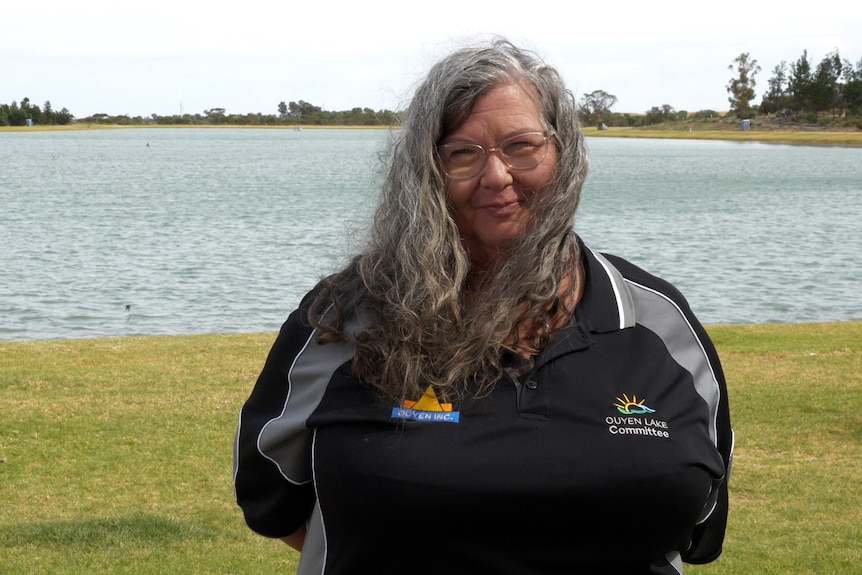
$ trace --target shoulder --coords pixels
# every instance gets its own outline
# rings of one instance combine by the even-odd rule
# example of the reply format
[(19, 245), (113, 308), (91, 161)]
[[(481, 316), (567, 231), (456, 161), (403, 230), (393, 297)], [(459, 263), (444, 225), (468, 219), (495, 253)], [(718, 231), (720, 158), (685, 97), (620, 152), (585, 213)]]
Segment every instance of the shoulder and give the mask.
[(314, 332), (314, 327), (311, 320), (311, 311), (315, 305), (322, 290), (318, 285), (303, 296), (299, 304), (288, 316), (281, 326), (275, 345), (273, 349), (284, 352), (286, 348), (293, 349), (295, 354), (307, 342)]
[(669, 281), (651, 273), (623, 258), (612, 254), (602, 253), (601, 255), (620, 273), (628, 285), (634, 288), (652, 291), (671, 300), (676, 304), (683, 307), (686, 311), (690, 312), (689, 305), (685, 297), (679, 289)]
[(706, 377), (698, 382), (701, 395), (720, 394), (719, 381), (723, 387), (723, 375), (717, 353), (709, 335), (694, 313), (685, 297), (672, 283), (649, 272), (620, 257), (607, 254), (599, 254), (597, 258), (613, 268), (620, 279), (620, 299), (630, 303), (626, 307), (627, 325), (645, 328), (661, 339), (669, 351), (681, 365), (685, 365), (694, 373), (699, 373), (698, 366), (709, 366), (708, 372), (702, 373)]
[(678, 319), (684, 318), (690, 323), (696, 321), (685, 297), (671, 282), (653, 274), (617, 255), (595, 251), (582, 244), (583, 260), (587, 274), (581, 312), (588, 325), (597, 331), (607, 331), (633, 326), (637, 323), (643, 324), (648, 317), (661, 316), (667, 321), (674, 317)]

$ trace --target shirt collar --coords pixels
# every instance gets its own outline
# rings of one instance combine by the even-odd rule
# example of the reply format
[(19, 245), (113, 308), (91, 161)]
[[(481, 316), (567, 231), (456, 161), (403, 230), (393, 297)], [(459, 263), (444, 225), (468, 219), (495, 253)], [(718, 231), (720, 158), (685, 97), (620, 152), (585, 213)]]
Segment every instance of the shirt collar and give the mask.
[(635, 312), (632, 297), (628, 286), (619, 270), (603, 255), (590, 249), (578, 238), (585, 271), (585, 283), (583, 295), (575, 311), (575, 316), (579, 325), (593, 333), (603, 333), (633, 327), (635, 323)]
[(634, 326), (635, 320), (634, 308), (631, 293), (620, 272), (605, 256), (590, 249), (578, 238), (581, 256), (585, 272), (585, 285), (581, 300), (576, 307), (574, 321), (559, 331), (546, 348), (536, 359), (536, 368), (563, 354), (585, 349), (592, 345), (594, 333), (607, 333)]

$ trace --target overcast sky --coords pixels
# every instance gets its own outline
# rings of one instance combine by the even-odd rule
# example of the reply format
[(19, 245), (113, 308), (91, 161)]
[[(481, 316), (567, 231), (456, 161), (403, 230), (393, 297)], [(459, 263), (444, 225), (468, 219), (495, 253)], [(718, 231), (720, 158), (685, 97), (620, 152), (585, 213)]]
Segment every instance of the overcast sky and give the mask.
[(664, 0), (532, 2), (523, 0), (353, 1), (254, 0), (203, 3), (178, 0), (41, 0), (35, 3), (5, 2), (0, 33), (0, 103), (20, 102), (25, 96), (41, 107), (47, 99), (56, 111), (64, 107), (78, 118), (97, 113), (138, 116), (198, 113), (218, 106), (233, 114), (258, 113), (277, 114), (277, 103), (303, 100), (335, 112), (356, 107), (397, 110), (403, 106), (416, 82), (437, 58), (468, 40), (500, 34), (536, 51), (558, 69), (577, 97), (601, 89), (619, 98), (613, 111), (638, 113), (666, 104), (678, 110), (728, 109), (726, 86), (733, 74), (727, 68), (740, 53), (749, 52), (762, 68), (756, 89), (758, 102), (777, 63), (798, 61), (806, 48), (813, 67), (833, 49), (855, 64), (862, 58), (862, 2), (825, 3), (820, 10), (785, 2), (725, 0), (713, 4)]

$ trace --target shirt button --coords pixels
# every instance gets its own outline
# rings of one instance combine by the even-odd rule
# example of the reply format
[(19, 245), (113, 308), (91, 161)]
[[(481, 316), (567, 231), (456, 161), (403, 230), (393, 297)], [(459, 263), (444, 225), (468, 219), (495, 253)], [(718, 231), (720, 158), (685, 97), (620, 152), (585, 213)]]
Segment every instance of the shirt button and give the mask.
[(525, 384), (527, 388), (531, 390), (535, 390), (537, 387), (537, 383), (534, 379), (530, 379)]

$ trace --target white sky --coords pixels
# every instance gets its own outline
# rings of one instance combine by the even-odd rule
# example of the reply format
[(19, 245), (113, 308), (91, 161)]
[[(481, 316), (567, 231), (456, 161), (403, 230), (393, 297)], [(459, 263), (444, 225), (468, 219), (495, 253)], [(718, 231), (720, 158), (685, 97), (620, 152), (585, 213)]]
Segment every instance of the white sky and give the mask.
[(726, 85), (734, 73), (726, 69), (741, 52), (749, 52), (762, 68), (756, 89), (758, 103), (773, 69), (782, 60), (795, 63), (806, 48), (813, 68), (832, 49), (855, 64), (862, 58), (862, 3), (855, 0), (826, 5), (820, 10), (767, 0), (727, 0), (712, 4), (671, 0), (643, 0), (539, 2), (503, 0), (439, 0), (428, 4), (411, 0), (319, 0), (246, 0), (242, 2), (188, 2), (184, 0), (42, 0), (36, 3), (10, 2), (3, 7), (0, 28), (0, 103), (20, 102), (24, 97), (41, 106), (49, 99), (55, 111), (65, 107), (77, 118), (97, 113), (138, 116), (196, 113), (219, 106), (234, 114), (256, 113), (277, 114), (277, 103), (304, 100), (327, 110), (341, 111), (357, 107), (401, 109), (420, 77), (437, 58), (467, 40), (500, 34), (536, 51), (557, 68), (577, 97), (598, 89), (619, 97), (614, 111), (639, 113), (666, 103), (677, 110), (728, 109)]

